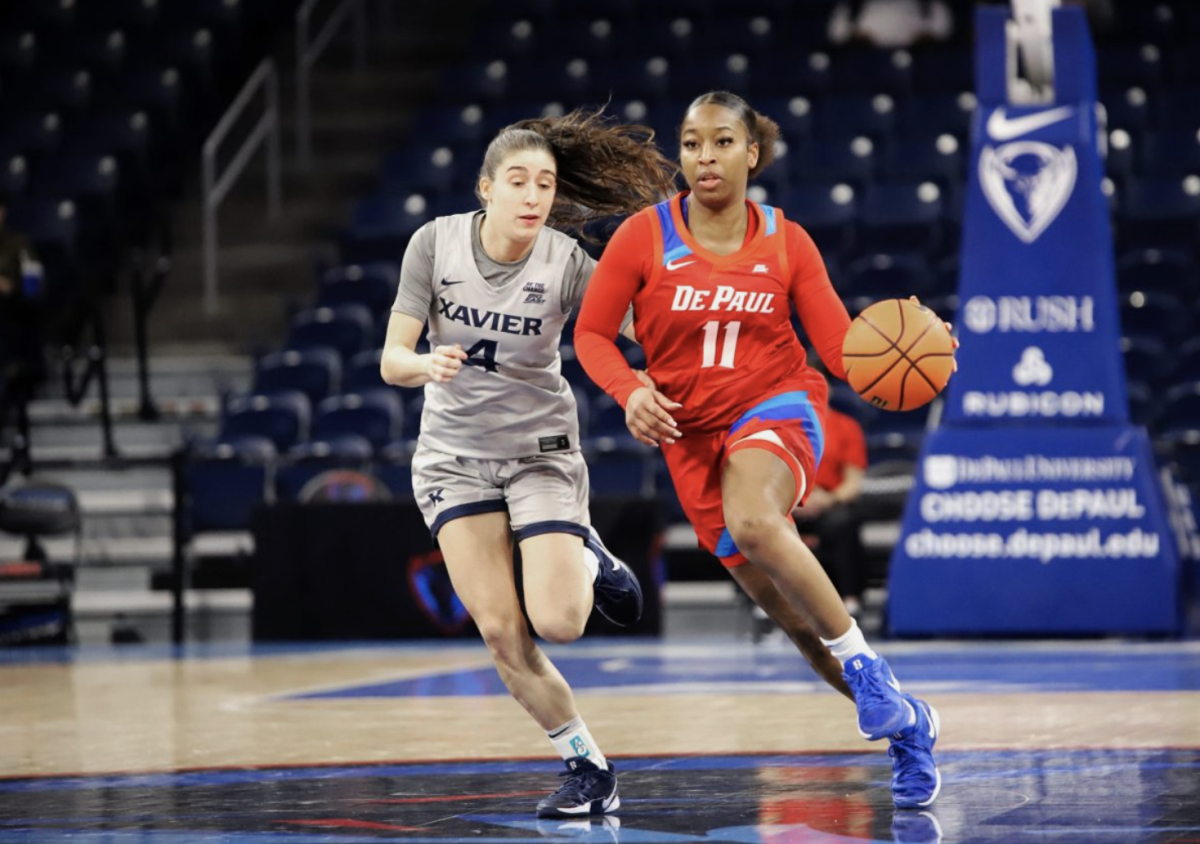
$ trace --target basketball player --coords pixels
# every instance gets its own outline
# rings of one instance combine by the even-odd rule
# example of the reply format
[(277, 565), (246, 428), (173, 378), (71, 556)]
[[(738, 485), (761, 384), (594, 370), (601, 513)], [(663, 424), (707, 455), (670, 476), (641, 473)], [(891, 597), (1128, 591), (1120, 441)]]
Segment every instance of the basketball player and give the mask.
[[(578, 229), (589, 219), (633, 212), (671, 194), (676, 167), (659, 153), (648, 128), (612, 125), (593, 112), (574, 112), (563, 117), (524, 121), (504, 129), (489, 143), (477, 181), (482, 211), (439, 218), (418, 230), (407, 247), (381, 361), (384, 382), (426, 389), (418, 446), (412, 462), (415, 497), (441, 550), (455, 590), (479, 629), (508, 690), (542, 727), (566, 763), (565, 784), (538, 805), (538, 817), (577, 817), (614, 811), (620, 806), (615, 773), (580, 716), (568, 684), (531, 638), (517, 598), (511, 542), (521, 546), (525, 611), (539, 637), (558, 644), (578, 639), (593, 607), (613, 622), (624, 626), (640, 618), (643, 594), (633, 572), (607, 552), (589, 521), (587, 469), (579, 450), (578, 418), (573, 392), (560, 373), (559, 341), (569, 314), (578, 305), (595, 263), (571, 237), (548, 227), (547, 223)], [(415, 347), (427, 322), (430, 353), (419, 354)]]
[[(790, 322), (792, 306), (830, 372), (845, 378), (840, 349), (850, 321), (810, 237), (777, 209), (746, 200), (748, 179), (770, 164), (779, 128), (734, 94), (715, 92), (700, 96), (689, 106), (680, 129), (680, 160), (689, 190), (627, 219), (612, 237), (589, 286), (576, 329), (576, 351), (588, 375), (626, 409), (628, 428), (639, 442), (661, 447), (683, 508), (704, 547), (720, 559), (738, 582), (761, 586), (763, 572), (794, 611), (805, 619), (840, 663), (857, 707), (859, 732), (869, 740), (889, 739), (893, 764), (892, 799), (901, 808), (924, 807), (935, 801), (941, 782), (932, 754), (939, 716), (927, 703), (902, 692), (885, 660), (870, 648), (823, 569), (790, 522), (790, 512), (808, 496), (821, 457), (827, 389), (823, 378), (810, 368)], [(652, 385), (639, 380), (612, 341), (631, 302)]]

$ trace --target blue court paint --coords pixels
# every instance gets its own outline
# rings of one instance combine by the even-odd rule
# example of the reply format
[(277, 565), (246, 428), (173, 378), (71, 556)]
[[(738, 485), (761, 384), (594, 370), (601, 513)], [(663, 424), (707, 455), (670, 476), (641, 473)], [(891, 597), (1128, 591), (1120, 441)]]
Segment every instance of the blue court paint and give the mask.
[[(940, 652), (899, 652), (887, 656), (901, 682), (927, 693), (975, 692), (1154, 691), (1200, 691), (1200, 651), (1188, 648), (1161, 650), (1029, 649), (983, 645)], [(618, 688), (667, 694), (704, 692), (793, 694), (806, 691), (832, 693), (796, 653), (786, 652), (741, 651), (728, 649), (705, 652), (637, 655), (636, 649), (630, 657), (570, 656), (553, 654), (554, 662), (575, 691)], [(507, 695), (507, 691), (492, 667), (435, 673), (421, 677), (354, 685), (297, 695), (293, 699)]]

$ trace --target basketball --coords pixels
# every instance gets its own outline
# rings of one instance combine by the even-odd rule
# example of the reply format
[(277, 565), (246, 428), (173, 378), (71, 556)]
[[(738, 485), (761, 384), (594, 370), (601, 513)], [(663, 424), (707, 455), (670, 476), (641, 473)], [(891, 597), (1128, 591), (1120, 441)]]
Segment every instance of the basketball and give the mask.
[(953, 340), (942, 321), (932, 310), (905, 299), (891, 299), (878, 302), (863, 310), (852, 322), (843, 342), (843, 360), (850, 386), (867, 402), (884, 410), (909, 411), (927, 404), (944, 389), (954, 368)]

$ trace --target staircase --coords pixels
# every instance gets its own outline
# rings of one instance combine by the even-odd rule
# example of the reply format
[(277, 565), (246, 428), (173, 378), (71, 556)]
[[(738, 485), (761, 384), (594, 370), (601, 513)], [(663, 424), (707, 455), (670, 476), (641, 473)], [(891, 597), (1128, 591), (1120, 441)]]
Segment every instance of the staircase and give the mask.
[[(366, 70), (354, 70), (347, 31), (337, 37), (310, 77), (313, 165), (308, 171), (297, 166), (294, 135), (295, 79), (290, 33), (282, 34), (276, 56), (284, 123), (283, 209), (277, 220), (267, 220), (265, 168), (262, 151), (219, 210), (219, 313), (208, 317), (203, 308), (202, 204), (199, 194), (199, 156), (186, 193), (170, 210), (174, 241), (170, 275), (148, 322), (150, 393), (160, 415), (154, 422), (141, 419), (131, 298), (124, 288), (107, 301), (104, 314), (110, 349), (108, 362), (116, 448), (121, 457), (162, 461), (132, 465), (105, 460), (96, 387), (75, 407), (65, 400), (61, 384), (51, 383), (30, 409), (35, 473), (59, 480), (77, 491), (83, 514), (82, 541), (55, 537), (43, 542), (53, 562), (77, 562), (74, 606), (78, 636), (83, 643), (116, 640), (166, 641), (169, 636), (170, 594), (154, 586), (170, 572), (174, 499), (167, 457), (188, 438), (214, 436), (218, 431), (222, 396), (250, 389), (254, 375), (251, 354), (282, 346), (290, 313), (313, 302), (317, 266), (337, 260), (333, 236), (347, 223), (353, 201), (370, 189), (381, 155), (404, 137), (414, 111), (431, 97), (441, 59), (460, 50), (475, 4), (421, 10), (404, 8), (404, 20), (387, 32), (373, 26)], [(189, 591), (188, 639), (248, 639), (250, 598), (247, 588)], [(190, 556), (235, 558), (252, 550), (249, 535), (201, 535), (191, 545)], [(0, 561), (20, 559), (24, 540), (0, 533)]]

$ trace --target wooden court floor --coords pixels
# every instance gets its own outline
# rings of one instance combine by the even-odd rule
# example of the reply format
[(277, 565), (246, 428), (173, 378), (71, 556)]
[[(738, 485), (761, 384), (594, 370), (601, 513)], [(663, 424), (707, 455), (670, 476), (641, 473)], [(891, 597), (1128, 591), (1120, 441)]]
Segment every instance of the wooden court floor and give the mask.
[(481, 645), (228, 646), (0, 652), (0, 841), (233, 841), (344, 842), (395, 838), (412, 841), (878, 841), (1111, 841), (1200, 842), (1200, 642), (896, 643), (881, 647), (906, 688), (937, 706), (944, 728), (937, 748), (945, 787), (929, 813), (891, 811), (887, 748), (858, 738), (851, 704), (822, 685), (796, 654), (779, 644), (595, 640), (546, 649), (571, 683), (591, 732), (621, 771), (622, 809), (617, 819), (551, 826), (532, 817), (537, 798), (555, 787), (558, 763), (544, 735), (504, 692)]

